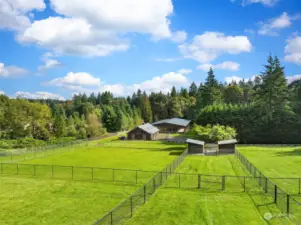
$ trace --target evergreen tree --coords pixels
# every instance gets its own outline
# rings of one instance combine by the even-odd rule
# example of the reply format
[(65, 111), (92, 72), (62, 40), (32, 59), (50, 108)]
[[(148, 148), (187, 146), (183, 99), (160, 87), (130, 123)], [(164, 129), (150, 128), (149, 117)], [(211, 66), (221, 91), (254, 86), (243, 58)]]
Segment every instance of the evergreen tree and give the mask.
[(148, 96), (144, 93), (141, 98), (141, 106), (140, 104), (141, 115), (144, 121), (144, 122), (148, 123), (152, 122), (152, 112), (150, 102)]
[(196, 82), (192, 82), (192, 83), (189, 88), (189, 96), (191, 96), (196, 97), (198, 92), (198, 89), (196, 84), (194, 83)]
[(176, 97), (177, 96), (177, 92), (175, 87), (173, 85), (171, 92), (171, 97)]

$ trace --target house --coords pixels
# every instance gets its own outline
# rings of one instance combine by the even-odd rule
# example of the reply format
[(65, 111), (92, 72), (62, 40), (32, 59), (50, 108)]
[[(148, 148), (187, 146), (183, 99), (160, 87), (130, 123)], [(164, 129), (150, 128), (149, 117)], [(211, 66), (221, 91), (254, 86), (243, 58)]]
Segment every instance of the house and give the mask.
[(156, 127), (148, 123), (146, 124), (144, 124), (137, 127), (127, 133), (127, 139), (130, 140), (154, 140), (157, 136), (158, 132), (159, 134), (159, 129)]
[(151, 125), (158, 127), (161, 133), (186, 133), (189, 129), (189, 125), (191, 121), (189, 120), (177, 118), (173, 118), (171, 119), (167, 119), (155, 122)]
[(204, 153), (204, 148), (205, 142), (197, 140), (191, 139), (187, 139), (186, 142), (188, 145), (188, 153), (191, 154), (199, 154)]
[(235, 145), (237, 142), (237, 140), (235, 139), (231, 139), (233, 140), (228, 140), (218, 141), (218, 150), (219, 154), (224, 154), (235, 153)]

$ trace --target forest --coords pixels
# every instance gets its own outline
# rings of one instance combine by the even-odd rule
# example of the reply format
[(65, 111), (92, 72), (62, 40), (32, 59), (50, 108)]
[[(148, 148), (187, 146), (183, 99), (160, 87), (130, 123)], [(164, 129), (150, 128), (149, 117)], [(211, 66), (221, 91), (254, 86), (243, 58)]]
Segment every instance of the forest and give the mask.
[(10, 98), (4, 95), (0, 95), (0, 147), (11, 140), (18, 140), (27, 139), (47, 141), (69, 137), (76, 139), (101, 136), (107, 132), (125, 131), (145, 122), (150, 122), (175, 117), (190, 119), (193, 123), (201, 125), (223, 125), (233, 127), (236, 131), (238, 140), (242, 143), (263, 143), (267, 144), (274, 143), (301, 143), (301, 103), (301, 80), (296, 80), (287, 84), (284, 70), (278, 58), (270, 55), (261, 73), (252, 80), (242, 80), (238, 82), (224, 83), (218, 82), (211, 68), (204, 83), (198, 84), (192, 82), (189, 88), (182, 88), (178, 91), (174, 86), (170, 93), (152, 93), (148, 94), (142, 90), (138, 90), (129, 97), (114, 97), (112, 93), (108, 92), (74, 95), (71, 100), (63, 101), (49, 99), (45, 100), (14, 98)]

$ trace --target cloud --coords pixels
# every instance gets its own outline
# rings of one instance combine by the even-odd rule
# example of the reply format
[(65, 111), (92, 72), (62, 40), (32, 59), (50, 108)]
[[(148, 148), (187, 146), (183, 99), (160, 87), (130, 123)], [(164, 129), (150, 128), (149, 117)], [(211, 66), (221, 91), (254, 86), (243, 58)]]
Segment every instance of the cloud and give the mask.
[(184, 75), (187, 74), (191, 73), (193, 71), (191, 69), (187, 69), (183, 68), (184, 69), (181, 69), (177, 72)]
[(272, 6), (276, 5), (277, 2), (279, 2), (279, 0), (242, 0), (242, 5), (244, 6), (256, 3), (260, 3), (266, 6), (272, 7)]
[(243, 80), (246, 81), (250, 81), (248, 80), (254, 81), (257, 75), (254, 75), (250, 78), (244, 78), (237, 76), (225, 77), (225, 79), (223, 79), (227, 82), (225, 83), (230, 83), (234, 82), (238, 83)]
[(87, 0), (84, 5), (81, 0), (51, 0), (51, 7), (57, 14), (62, 16), (51, 17), (33, 22), (24, 32), (20, 32), (17, 38), (21, 43), (34, 43), (62, 54), (86, 56), (105, 56), (117, 51), (126, 51), (130, 46), (130, 42), (126, 38), (128, 33), (135, 33), (150, 34), (153, 40), (170, 39), (176, 42), (184, 42), (187, 36), (185, 31), (178, 31), (172, 32), (169, 27), (171, 23), (169, 18), (173, 12), (173, 5), (171, 0), (100, 0), (96, 1), (92, 0)]
[(37, 10), (41, 11), (45, 9), (47, 7), (46, 6), (43, 0), (0, 0), (0, 29), (3, 28), (7, 29), (20, 31), (25, 29), (26, 27), (30, 26), (30, 20), (28, 16), (27, 17), (27, 13), (33, 10)]
[(57, 94), (46, 92), (34, 92), (34, 93), (18, 91), (18, 92), (15, 93), (15, 96), (19, 98), (34, 99), (50, 99), (61, 100), (65, 100), (65, 98), (64, 97)]
[(11, 66), (5, 66), (3, 62), (2, 64), (0, 61), (0, 78), (11, 78), (27, 74), (30, 72), (28, 71), (27, 70), (13, 65)]
[(157, 58), (154, 60), (161, 62), (173, 62), (181, 60), (183, 60), (183, 58), (181, 57), (177, 57), (179, 58)]
[(296, 36), (287, 40), (287, 44), (285, 47), (285, 58), (284, 56), (285, 61), (294, 63), (300, 65), (301, 65), (301, 36)]
[(187, 33), (184, 31), (176, 31), (178, 32), (174, 32), (172, 35), (171, 39), (176, 42), (180, 43), (185, 41), (187, 38)]
[(238, 54), (244, 52), (250, 52), (252, 47), (252, 46), (247, 36), (226, 36), (222, 33), (216, 32), (206, 32), (201, 35), (196, 35), (193, 39), (191, 44), (186, 43), (181, 45), (179, 45), (179, 49), (185, 58), (190, 58), (195, 60), (201, 63), (206, 63), (210, 62), (214, 60), (218, 57), (223, 54)]
[(210, 67), (213, 69), (220, 70), (225, 70), (238, 71), (240, 66), (240, 64), (235, 62), (229, 61), (225, 61), (225, 62), (218, 64), (215, 65), (211, 64), (203, 64), (198, 66), (197, 69), (200, 69), (204, 71), (209, 71)]
[(54, 57), (52, 53), (48, 52), (44, 54), (41, 58), (42, 62), (43, 60), (45, 64), (38, 67), (39, 72), (40, 71), (44, 71), (48, 69), (51, 69), (56, 68), (62, 66), (62, 63), (55, 59), (52, 59), (52, 57)]
[(297, 74), (299, 75), (290, 76), (286, 76), (287, 83), (289, 84), (293, 82), (293, 81), (300, 80), (301, 78), (301, 74)]
[(93, 92), (97, 93), (98, 92), (110, 91), (117, 96), (123, 96), (130, 95), (140, 89), (148, 93), (161, 91), (164, 93), (170, 92), (173, 86), (178, 87), (188, 87), (190, 83), (185, 75), (192, 71), (188, 69), (182, 69), (177, 72), (172, 72), (166, 73), (160, 76), (153, 77), (152, 79), (131, 85), (119, 84), (106, 84), (105, 82), (101, 82), (100, 79), (95, 77), (90, 74), (84, 72), (80, 73), (76, 73), (70, 72), (64, 77), (60, 77), (43, 84), (46, 85), (60, 87), (65, 89), (70, 90), (76, 93), (86, 93), (88, 94)]
[(0, 90), (0, 95), (4, 95), (6, 93), (4, 91)]
[(277, 36), (278, 34), (277, 30), (278, 31), (282, 29), (287, 28), (291, 26), (293, 20), (296, 20), (300, 18), (300, 16), (298, 15), (294, 16), (290, 16), (285, 12), (283, 12), (279, 17), (270, 19), (265, 23), (261, 22), (261, 26), (258, 32), (261, 35)]

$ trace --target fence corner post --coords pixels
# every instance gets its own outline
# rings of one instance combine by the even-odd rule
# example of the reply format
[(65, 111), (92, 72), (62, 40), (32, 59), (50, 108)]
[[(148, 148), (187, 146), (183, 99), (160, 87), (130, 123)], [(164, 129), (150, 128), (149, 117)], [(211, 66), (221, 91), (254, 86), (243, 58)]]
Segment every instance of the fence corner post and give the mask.
[(113, 210), (110, 214), (111, 224), (112, 225), (113, 225)]
[(277, 191), (277, 185), (274, 185), (274, 202), (277, 206), (277, 194), (278, 196)]

